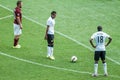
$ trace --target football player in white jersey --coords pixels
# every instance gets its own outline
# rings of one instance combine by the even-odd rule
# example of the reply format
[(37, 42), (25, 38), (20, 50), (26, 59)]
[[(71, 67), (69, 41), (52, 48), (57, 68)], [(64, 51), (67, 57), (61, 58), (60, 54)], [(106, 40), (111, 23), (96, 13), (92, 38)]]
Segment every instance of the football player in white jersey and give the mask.
[(48, 43), (47, 52), (48, 50), (47, 54), (47, 58), (49, 58), (53, 60), (55, 60), (55, 56), (54, 58), (53, 54), (54, 40), (54, 27), (55, 23), (56, 11), (52, 11), (51, 14), (52, 15), (48, 18), (47, 22), (47, 26), (45, 36), (45, 41), (46, 39)]
[[(98, 64), (99, 58), (101, 58), (103, 65), (104, 72), (104, 76), (107, 76), (108, 75), (107, 70), (107, 65), (105, 60), (106, 50), (105, 48), (111, 43), (112, 39), (108, 34), (102, 31), (102, 27), (100, 26), (97, 27), (98, 32), (94, 33), (91, 37), (90, 42), (93, 48), (95, 48), (94, 59), (95, 60), (94, 67), (94, 74), (91, 75), (95, 77), (98, 76)], [(108, 37), (108, 41), (105, 45), (105, 41)], [(93, 40), (95, 41), (96, 45), (94, 45)]]

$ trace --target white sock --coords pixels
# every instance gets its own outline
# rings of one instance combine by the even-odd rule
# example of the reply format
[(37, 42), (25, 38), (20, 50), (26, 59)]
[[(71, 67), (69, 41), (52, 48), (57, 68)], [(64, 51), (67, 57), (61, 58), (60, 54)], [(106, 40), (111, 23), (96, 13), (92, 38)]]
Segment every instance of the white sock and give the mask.
[(107, 74), (107, 65), (108, 64), (104, 63), (103, 64), (104, 73)]
[(51, 50), (49, 46), (47, 48), (47, 56), (50, 56), (51, 54)]
[(53, 47), (50, 47), (51, 52), (51, 56), (53, 56)]
[(98, 64), (94, 64), (94, 73), (97, 74), (98, 74)]

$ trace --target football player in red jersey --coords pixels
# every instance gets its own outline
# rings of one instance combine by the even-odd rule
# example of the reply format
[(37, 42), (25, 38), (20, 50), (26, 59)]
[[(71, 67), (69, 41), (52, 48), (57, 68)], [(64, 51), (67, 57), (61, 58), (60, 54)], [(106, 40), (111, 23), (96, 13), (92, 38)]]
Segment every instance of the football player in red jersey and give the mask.
[(22, 14), (21, 10), (22, 6), (22, 1), (17, 1), (17, 6), (14, 10), (14, 43), (13, 48), (20, 48), (22, 47), (18, 44), (20, 36), (22, 33), (22, 27), (23, 29), (22, 24)]

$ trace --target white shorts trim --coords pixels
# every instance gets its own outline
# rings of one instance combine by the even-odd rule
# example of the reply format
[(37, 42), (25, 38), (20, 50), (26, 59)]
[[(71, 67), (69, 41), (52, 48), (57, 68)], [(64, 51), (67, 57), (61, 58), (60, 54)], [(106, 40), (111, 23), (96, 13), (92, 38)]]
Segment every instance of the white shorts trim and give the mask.
[(21, 35), (22, 34), (22, 30), (20, 29), (20, 25), (14, 24), (13, 23), (14, 27), (14, 35)]

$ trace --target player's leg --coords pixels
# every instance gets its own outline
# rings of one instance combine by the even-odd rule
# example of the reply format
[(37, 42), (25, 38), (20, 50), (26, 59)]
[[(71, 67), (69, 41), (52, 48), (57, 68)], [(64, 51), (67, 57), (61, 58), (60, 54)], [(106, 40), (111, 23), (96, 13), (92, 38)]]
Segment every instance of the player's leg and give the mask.
[(15, 24), (14, 25), (14, 42), (13, 46), (14, 44), (13, 48), (20, 48), (22, 46), (18, 45), (18, 44), (20, 36), (22, 33), (22, 32), (19, 25)]
[(98, 76), (98, 66), (99, 56), (100, 52), (99, 51), (95, 51), (94, 56), (94, 62), (95, 60), (94, 67), (94, 73), (95, 74), (91, 75), (95, 77)]
[(48, 55), (50, 58), (50, 59), (54, 60), (55, 59), (53, 55), (53, 51), (54, 43), (54, 35), (49, 35), (48, 33)]
[(20, 35), (15, 35), (14, 38), (14, 46), (18, 45), (18, 43)]
[(105, 60), (106, 51), (102, 51), (101, 54), (101, 58), (103, 65), (104, 72), (104, 76), (107, 76), (108, 75), (107, 70), (107, 64)]
[(47, 38), (48, 36), (47, 40), (48, 44), (47, 51), (47, 58), (49, 58), (51, 54), (51, 51), (50, 46), (51, 48), (50, 44), (51, 40), (50, 39), (50, 35), (48, 33)]
[(53, 53), (54, 41), (54, 35), (51, 35), (50, 40), (51, 38), (50, 44), (51, 54), (50, 58), (53, 60), (55, 60), (54, 55), (53, 57)]
[(51, 44), (50, 42), (51, 48), (51, 56), (53, 56), (53, 52), (54, 42), (54, 35), (51, 35)]

